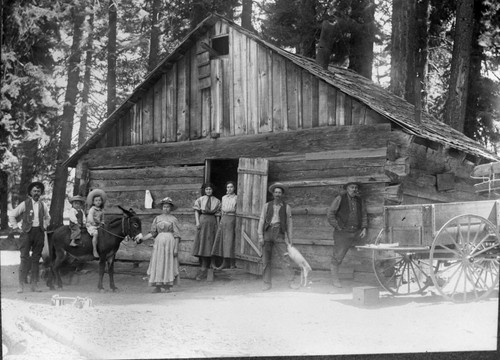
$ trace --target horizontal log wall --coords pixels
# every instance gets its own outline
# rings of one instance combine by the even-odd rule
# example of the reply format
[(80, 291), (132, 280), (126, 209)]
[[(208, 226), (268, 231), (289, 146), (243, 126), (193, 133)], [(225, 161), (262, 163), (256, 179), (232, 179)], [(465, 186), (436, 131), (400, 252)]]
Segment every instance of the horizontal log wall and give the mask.
[[(179, 207), (174, 213), (180, 219), (182, 240), (180, 260), (187, 263), (197, 262), (189, 253), (195, 235), (194, 218), (192, 206), (195, 199), (200, 195), (199, 189), (204, 177), (204, 162), (206, 158), (264, 157), (269, 160), (269, 182), (280, 181), (288, 184), (287, 201), (291, 204), (294, 219), (295, 241), (300, 251), (304, 252), (314, 269), (328, 269), (332, 246), (332, 229), (326, 220), (326, 211), (336, 195), (342, 192), (346, 181), (354, 179), (363, 183), (361, 190), (366, 201), (369, 218), (369, 238), (375, 237), (382, 223), (382, 210), (386, 195), (386, 183), (390, 180), (386, 173), (388, 143), (403, 143), (406, 138), (395, 132), (391, 132), (389, 123), (380, 125), (331, 127), (263, 135), (245, 136), (237, 139), (225, 138), (168, 144), (155, 144), (107, 149), (106, 153), (98, 149), (92, 151), (84, 158), (90, 173), (90, 188), (101, 187), (108, 192), (107, 212), (119, 212), (117, 205), (135, 208), (143, 222), (143, 232), (148, 232), (152, 221), (160, 212), (158, 208), (144, 209), (145, 190), (150, 191), (156, 203), (165, 196), (171, 196)], [(141, 260), (149, 260), (151, 249), (146, 243), (145, 248), (122, 249), (118, 256), (122, 258)], [(355, 258), (356, 268), (367, 270), (371, 259), (357, 252), (348, 258)], [(349, 259), (345, 261), (347, 266), (353, 265)]]
[(363, 104), (341, 92), (269, 49), (240, 33), (235, 29), (220, 24), (215, 25), (211, 36), (229, 35), (229, 54), (211, 59), (203, 44), (210, 44), (209, 33), (197, 40), (179, 60), (175, 62), (149, 90), (143, 92), (142, 96), (120, 120), (107, 132), (98, 146), (109, 147), (185, 141), (218, 136), (224, 137), (305, 129), (328, 126), (361, 125), (387, 123), (386, 119)]
[[(471, 178), (474, 170), (474, 164), (470, 162), (458, 153), (451, 153), (439, 147), (434, 148), (425, 144), (420, 144), (413, 141), (408, 149), (411, 170), (409, 175), (403, 181), (404, 204), (444, 203), (446, 202), (475, 201), (487, 199), (487, 194), (477, 194), (473, 185), (478, 181)], [(453, 180), (451, 189), (440, 191), (438, 185), (438, 176), (441, 174), (449, 174)]]

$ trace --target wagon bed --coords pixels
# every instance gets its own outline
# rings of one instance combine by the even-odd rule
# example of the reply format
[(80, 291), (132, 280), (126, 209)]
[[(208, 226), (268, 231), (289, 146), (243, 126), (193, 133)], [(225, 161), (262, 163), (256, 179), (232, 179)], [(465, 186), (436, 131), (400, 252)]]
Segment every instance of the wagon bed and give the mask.
[(498, 288), (499, 278), (500, 243), (498, 231), (500, 220), (500, 201), (496, 200), (483, 201), (412, 205), (384, 206), (384, 225), (373, 244), (365, 245), (357, 248), (373, 250), (373, 269), (378, 280), (383, 288), (396, 295), (406, 295), (422, 293), (431, 285), (446, 299), (456, 302), (476, 301), (485, 298)]

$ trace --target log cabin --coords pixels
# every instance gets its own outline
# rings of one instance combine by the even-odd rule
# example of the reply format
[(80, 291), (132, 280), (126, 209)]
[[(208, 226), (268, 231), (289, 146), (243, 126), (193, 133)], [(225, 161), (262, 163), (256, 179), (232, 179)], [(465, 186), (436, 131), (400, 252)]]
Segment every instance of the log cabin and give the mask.
[[(286, 200), (293, 209), (294, 243), (315, 270), (327, 270), (331, 261), (332, 229), (326, 219), (326, 210), (347, 181), (354, 180), (361, 183), (361, 192), (366, 201), (369, 220), (368, 240), (374, 240), (383, 223), (383, 206), (390, 205), (480, 200), (482, 195), (474, 191), (474, 180), (470, 176), (475, 165), (499, 160), (498, 156), (425, 112), (416, 116), (414, 106), (364, 77), (345, 69), (331, 66), (324, 69), (312, 60), (286, 51), (275, 46), (219, 15), (211, 15), (190, 32), (177, 48), (162, 60), (158, 65), (85, 143), (65, 162), (66, 166), (75, 168), (81, 186), (74, 191), (84, 194), (94, 188), (101, 188), (108, 193), (107, 213), (119, 212), (117, 205), (133, 208), (142, 217), (145, 233), (160, 209), (148, 205), (149, 193), (155, 203), (169, 195), (179, 207), (174, 213), (181, 223), (180, 261), (184, 264), (197, 264), (197, 259), (190, 255), (195, 233), (193, 205), (203, 182), (210, 181), (216, 185), (215, 195), (220, 198), (225, 194), (224, 183), (229, 180), (237, 181), (238, 213), (236, 252), (239, 266), (256, 275), (261, 272), (260, 250), (257, 244), (257, 224), (262, 205), (271, 198), (267, 191), (268, 184), (279, 181), (288, 185)], [(359, 275), (371, 272), (370, 253), (350, 251), (342, 265)], [(149, 261), (151, 247), (139, 245), (134, 248), (121, 248), (117, 257), (126, 260)]]

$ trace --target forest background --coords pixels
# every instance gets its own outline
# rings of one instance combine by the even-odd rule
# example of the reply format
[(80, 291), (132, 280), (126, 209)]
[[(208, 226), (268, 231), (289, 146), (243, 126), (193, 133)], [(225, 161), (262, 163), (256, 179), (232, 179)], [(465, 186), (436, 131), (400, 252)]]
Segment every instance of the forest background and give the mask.
[(164, 56), (169, 54), (196, 25), (212, 12), (220, 14), (286, 50), (320, 60), (323, 64), (344, 67), (361, 74), (414, 104), (417, 113), (426, 111), (495, 152), (500, 151), (500, 2), (486, 0), (170, 0), (2, 0), (1, 17), (0, 229), (8, 229), (7, 210), (25, 199), (27, 185), (36, 179), (47, 185), (43, 200), (49, 201), (53, 227), (62, 224), (66, 197), (74, 191), (74, 177), (62, 163), (82, 144), (134, 89)]

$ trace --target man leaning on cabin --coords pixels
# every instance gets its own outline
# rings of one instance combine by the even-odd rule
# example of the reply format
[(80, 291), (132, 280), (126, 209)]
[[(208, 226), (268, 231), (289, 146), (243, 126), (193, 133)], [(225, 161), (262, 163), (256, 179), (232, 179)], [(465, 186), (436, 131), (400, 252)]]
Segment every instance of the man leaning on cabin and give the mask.
[(273, 247), (275, 247), (279, 262), (281, 267), (284, 271), (289, 283), (289, 287), (292, 287), (294, 275), (289, 258), (284, 254), (287, 252), (286, 243), (292, 244), (292, 225), (291, 207), (283, 201), (283, 197), (287, 188), (282, 183), (275, 183), (270, 185), (268, 190), (273, 196), (273, 200), (264, 205), (261, 214), (258, 226), (258, 233), (259, 245), (261, 246), (263, 255), (263, 291), (271, 290), (272, 284), (272, 257)]
[[(38, 288), (39, 272), (39, 263), (44, 245), (45, 229), (50, 225), (50, 216), (48, 208), (44, 203), (39, 200), (44, 191), (44, 185), (40, 182), (33, 182), (27, 187), (28, 198), (19, 204), (15, 209), (10, 212), (9, 221), (13, 229), (21, 229), (20, 240), (20, 253), (19, 284), (18, 293), (24, 292), (24, 284), (28, 270), (31, 268), (31, 291), (36, 292), (42, 291)], [(17, 220), (23, 220), (20, 225)], [(31, 258), (30, 251), (32, 252)]]
[(344, 185), (346, 192), (337, 196), (333, 201), (327, 212), (327, 218), (329, 223), (334, 229), (333, 237), (334, 241), (332, 260), (330, 270), (331, 268), (332, 283), (334, 287), (342, 287), (338, 275), (340, 265), (350, 247), (354, 245), (366, 236), (367, 220), (367, 214), (364, 202), (359, 193), (359, 184), (355, 182), (350, 182)]

